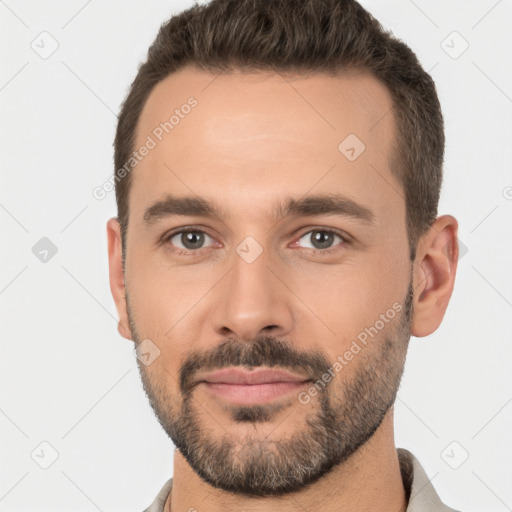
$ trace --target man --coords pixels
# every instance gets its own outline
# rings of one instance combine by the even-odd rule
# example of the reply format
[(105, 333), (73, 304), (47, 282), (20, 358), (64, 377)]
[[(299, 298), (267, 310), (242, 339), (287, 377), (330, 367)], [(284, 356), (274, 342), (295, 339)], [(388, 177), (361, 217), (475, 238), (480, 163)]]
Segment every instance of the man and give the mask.
[(107, 221), (111, 289), (119, 313), (119, 334), (135, 343), (143, 386), (159, 421), (175, 445), (174, 472), (147, 511), (304, 510), (351, 511), (447, 511), (417, 459), (407, 450), (394, 447), (393, 405), (401, 379), (410, 335), (422, 337), (434, 332), (441, 323), (453, 289), (458, 257), (457, 222), (451, 215), (437, 216), (444, 146), (443, 120), (434, 84), (410, 49), (387, 33), (357, 2), (349, 0), (215, 0), (177, 15), (163, 25), (122, 106), (115, 141), (115, 176), (118, 217)]

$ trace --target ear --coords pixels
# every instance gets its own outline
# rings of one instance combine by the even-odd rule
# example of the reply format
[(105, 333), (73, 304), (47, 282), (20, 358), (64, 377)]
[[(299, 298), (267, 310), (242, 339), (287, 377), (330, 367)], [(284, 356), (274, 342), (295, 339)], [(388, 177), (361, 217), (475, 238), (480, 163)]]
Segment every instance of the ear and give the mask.
[(124, 276), (122, 265), (121, 227), (116, 217), (108, 219), (107, 226), (108, 247), (109, 267), (109, 276), (111, 293), (115, 302), (119, 317), (118, 328), (120, 335), (129, 340), (132, 339), (129, 327), (128, 317), (126, 304)]
[(442, 321), (453, 290), (459, 254), (458, 237), (457, 239), (458, 223), (454, 217), (446, 215), (437, 218), (425, 235), (419, 241), (414, 267), (413, 283), (414, 291), (414, 312), (411, 325), (411, 334), (417, 337), (423, 337), (432, 333), (438, 328)]

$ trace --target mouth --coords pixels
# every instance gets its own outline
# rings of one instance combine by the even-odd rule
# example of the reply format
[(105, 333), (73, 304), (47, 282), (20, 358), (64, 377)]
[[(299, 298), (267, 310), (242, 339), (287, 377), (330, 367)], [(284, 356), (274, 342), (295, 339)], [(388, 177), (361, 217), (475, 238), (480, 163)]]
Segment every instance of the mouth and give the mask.
[(257, 404), (266, 403), (297, 391), (309, 384), (312, 380), (306, 376), (269, 368), (262, 368), (251, 371), (240, 368), (227, 368), (198, 376), (196, 383), (198, 387), (206, 389), (209, 393), (235, 404)]

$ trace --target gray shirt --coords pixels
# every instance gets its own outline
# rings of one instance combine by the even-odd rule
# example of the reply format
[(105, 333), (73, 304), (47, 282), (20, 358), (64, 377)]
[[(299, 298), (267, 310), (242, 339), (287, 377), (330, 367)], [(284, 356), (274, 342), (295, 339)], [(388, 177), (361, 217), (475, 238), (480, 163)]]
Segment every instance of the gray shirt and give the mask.
[[(425, 471), (419, 462), (409, 450), (402, 448), (398, 448), (397, 450), (403, 482), (408, 502), (407, 512), (458, 512), (442, 503)], [(169, 512), (164, 510), (165, 503), (171, 490), (172, 484), (172, 477), (164, 485), (151, 505), (143, 512)]]

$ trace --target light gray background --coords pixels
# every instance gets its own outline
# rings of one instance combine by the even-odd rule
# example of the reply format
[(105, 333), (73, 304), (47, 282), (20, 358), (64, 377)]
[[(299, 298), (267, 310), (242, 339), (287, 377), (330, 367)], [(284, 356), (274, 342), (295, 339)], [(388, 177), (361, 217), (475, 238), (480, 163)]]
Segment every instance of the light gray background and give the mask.
[[(2, 242), (0, 273), (1, 348), (0, 365), (0, 509), (4, 511), (142, 511), (172, 473), (173, 446), (157, 422), (143, 392), (131, 343), (117, 334), (117, 315), (108, 284), (106, 220), (116, 214), (114, 192), (100, 202), (91, 195), (94, 187), (103, 183), (113, 172), (113, 139), (119, 105), (161, 23), (193, 2), (167, 1), (86, 0), (44, 1), (0, 0), (0, 82), (1, 156), (0, 219)], [(511, 150), (512, 76), (510, 66), (512, 1), (370, 0), (361, 2), (388, 28), (410, 45), (436, 81), (445, 117), (447, 142), (444, 186), (439, 214), (450, 213), (460, 221), (459, 236), (467, 251), (460, 260), (455, 290), (442, 327), (429, 337), (412, 339), (406, 369), (396, 406), (396, 444), (410, 449), (420, 460), (441, 496), (450, 506), (465, 511), (512, 511), (512, 387), (511, 383), (512, 253), (512, 195)], [(42, 237), (48, 237), (59, 251), (44, 264), (31, 251)], [(37, 465), (51, 462), (51, 448), (40, 443), (47, 442), (58, 452), (58, 459), (46, 470)], [(45, 60), (38, 53), (51, 50), (53, 37), (59, 48)]]

